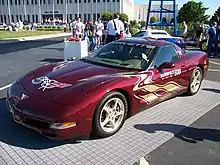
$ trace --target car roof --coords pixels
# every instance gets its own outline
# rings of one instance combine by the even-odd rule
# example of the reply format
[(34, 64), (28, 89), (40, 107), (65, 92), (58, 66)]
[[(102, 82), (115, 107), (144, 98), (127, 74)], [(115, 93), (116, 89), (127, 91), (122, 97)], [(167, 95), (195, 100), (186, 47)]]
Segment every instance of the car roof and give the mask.
[(137, 37), (132, 37), (130, 38), (126, 38), (119, 40), (117, 40), (117, 42), (121, 42), (132, 43), (137, 44), (150, 45), (160, 47), (164, 45), (170, 44), (173, 45), (173, 43), (163, 40), (158, 40), (145, 37), (139, 38), (140, 37), (135, 38)]

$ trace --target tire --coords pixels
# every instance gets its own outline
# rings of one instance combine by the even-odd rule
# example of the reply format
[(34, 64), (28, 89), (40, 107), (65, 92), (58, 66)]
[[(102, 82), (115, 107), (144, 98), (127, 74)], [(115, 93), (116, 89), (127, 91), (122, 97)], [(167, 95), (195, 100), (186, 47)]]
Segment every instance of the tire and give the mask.
[(200, 44), (200, 50), (203, 51), (207, 51), (208, 49), (207, 45), (206, 47), (207, 40), (202, 40)]
[[(203, 77), (203, 73), (201, 68), (200, 67), (196, 67), (193, 71), (191, 75), (188, 88), (187, 93), (187, 94), (193, 96), (191, 95), (195, 95), (199, 90), (200, 89)], [(196, 85), (197, 83), (196, 87), (195, 84), (192, 83), (195, 83), (195, 77), (198, 73), (199, 75), (197, 81)]]
[[(119, 92), (114, 91), (105, 95), (103, 99), (101, 99), (101, 100), (97, 106), (94, 116), (93, 121), (93, 134), (94, 134), (99, 137), (108, 137), (118, 132), (123, 125), (127, 117), (128, 111), (128, 105), (127, 100), (124, 95)], [(125, 110), (121, 110), (121, 116), (119, 115), (119, 111), (117, 111), (117, 107), (118, 107)], [(113, 127), (112, 123), (115, 122), (115, 128), (110, 128), (108, 127)], [(116, 108), (114, 108), (115, 104), (113, 103), (117, 102), (117, 105)], [(105, 108), (109, 105), (111, 106), (109, 109)], [(118, 116), (114, 116), (116, 115), (117, 112), (118, 114)], [(103, 108), (107, 109), (107, 110), (103, 110), (105, 109)], [(108, 110), (110, 112), (108, 112), (106, 111)]]

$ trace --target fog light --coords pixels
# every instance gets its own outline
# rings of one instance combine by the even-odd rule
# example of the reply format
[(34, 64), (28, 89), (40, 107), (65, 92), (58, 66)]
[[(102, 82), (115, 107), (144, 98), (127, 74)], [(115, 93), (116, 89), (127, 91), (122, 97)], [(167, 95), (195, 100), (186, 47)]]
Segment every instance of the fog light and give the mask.
[(50, 124), (50, 128), (55, 129), (65, 129), (73, 127), (77, 125), (76, 122), (64, 122), (62, 123), (54, 123)]

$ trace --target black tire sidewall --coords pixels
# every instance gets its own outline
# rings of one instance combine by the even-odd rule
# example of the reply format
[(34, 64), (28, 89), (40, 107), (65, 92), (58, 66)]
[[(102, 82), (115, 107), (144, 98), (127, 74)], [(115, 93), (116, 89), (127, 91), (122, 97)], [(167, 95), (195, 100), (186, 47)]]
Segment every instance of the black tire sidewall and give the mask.
[[(127, 100), (125, 96), (119, 92), (113, 91), (108, 93), (102, 98), (98, 104), (94, 115), (93, 124), (93, 128), (95, 132), (94, 133), (100, 137), (107, 137), (112, 135), (116, 133), (123, 125), (127, 117), (128, 111), (128, 105)], [(122, 100), (124, 104), (125, 109), (124, 113), (125, 113), (122, 121), (119, 127), (114, 131), (109, 133), (104, 131), (101, 127), (100, 122), (100, 117), (101, 111), (106, 102), (110, 99), (112, 99), (113, 98), (118, 98)]]
[(202, 76), (201, 78), (199, 87), (197, 91), (196, 92), (192, 92), (191, 85), (193, 78), (194, 73), (196, 70), (200, 70), (201, 77), (203, 73), (201, 68), (200, 67), (196, 67), (193, 71), (190, 78), (189, 89), (188, 93), (191, 95), (195, 95), (199, 90), (201, 86), (202, 82)]

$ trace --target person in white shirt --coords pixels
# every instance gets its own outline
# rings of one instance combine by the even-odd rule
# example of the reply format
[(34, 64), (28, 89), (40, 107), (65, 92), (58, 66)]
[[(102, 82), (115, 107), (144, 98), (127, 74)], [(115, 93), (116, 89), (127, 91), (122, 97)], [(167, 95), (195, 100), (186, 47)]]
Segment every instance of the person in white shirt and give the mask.
[(123, 34), (125, 29), (124, 30), (124, 25), (122, 21), (120, 19), (119, 21), (119, 16), (118, 14), (114, 14), (114, 19), (110, 20), (107, 25), (106, 32), (106, 43), (108, 43), (119, 39), (122, 38)]
[(75, 37), (76, 37), (76, 20), (77, 19), (73, 20), (71, 24), (72, 32), (72, 36)]
[(102, 39), (103, 32), (104, 28), (104, 25), (101, 20), (102, 19), (99, 19), (97, 25), (96, 24), (97, 28), (97, 33), (96, 31), (97, 39), (97, 46), (96, 44), (97, 48), (100, 46)]
[(81, 38), (84, 32), (84, 24), (82, 23), (80, 18), (78, 16), (77, 21), (75, 25), (76, 33), (76, 37)]

